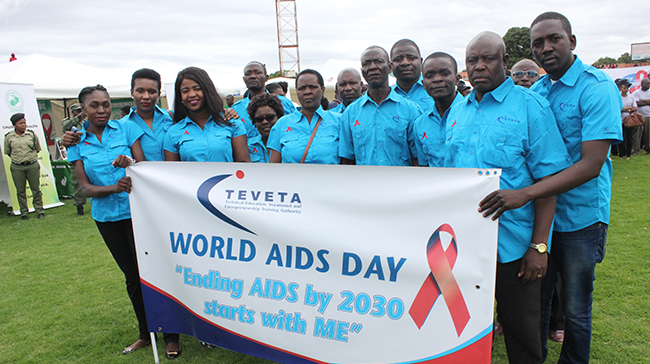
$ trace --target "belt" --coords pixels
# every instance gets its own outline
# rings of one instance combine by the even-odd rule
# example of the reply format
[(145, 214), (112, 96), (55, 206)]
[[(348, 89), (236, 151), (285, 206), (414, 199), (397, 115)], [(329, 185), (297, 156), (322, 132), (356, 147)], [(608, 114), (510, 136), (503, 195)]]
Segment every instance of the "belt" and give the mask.
[(39, 160), (35, 160), (26, 162), (14, 162), (12, 159), (12, 163), (16, 165), (17, 165), (27, 166), (35, 163)]

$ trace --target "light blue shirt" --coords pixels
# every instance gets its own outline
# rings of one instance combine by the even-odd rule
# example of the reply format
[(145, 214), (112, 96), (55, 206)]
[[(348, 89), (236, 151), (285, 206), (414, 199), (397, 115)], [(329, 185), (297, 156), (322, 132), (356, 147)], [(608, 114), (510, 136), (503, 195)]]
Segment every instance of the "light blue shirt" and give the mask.
[(357, 165), (373, 165), (406, 166), (411, 165), (411, 158), (417, 158), (417, 152), (414, 139), (413, 125), (414, 121), (421, 113), (419, 106), (399, 95), (392, 89), (387, 98), (378, 105), (365, 94), (349, 105), (342, 115), (341, 124), (339, 155), (344, 158), (355, 160)]
[[(461, 168), (484, 168), (493, 173), (493, 169), (502, 168), (500, 189), (519, 189), (533, 184), (535, 180), (559, 172), (572, 164), (563, 142), (548, 102), (537, 94), (515, 84), (508, 78), (499, 87), (483, 96), (480, 104), (476, 101), (475, 90), (449, 111), (446, 124), (446, 145), (445, 166)], [(529, 248), (532, 238), (534, 218), (534, 207), (532, 201), (520, 208), (507, 211), (499, 218), (498, 253), (498, 261), (502, 263), (510, 262), (521, 258)]]
[[(102, 133), (101, 143), (95, 135), (86, 131), (89, 125), (88, 120), (83, 124), (82, 133), (79, 143), (68, 148), (68, 161), (72, 163), (77, 160), (81, 160), (84, 164), (84, 170), (91, 184), (98, 186), (108, 186), (117, 184), (120, 178), (125, 177), (125, 169), (113, 167), (112, 163), (118, 155), (124, 155), (132, 157), (131, 148), (132, 144), (143, 135), (143, 131), (135, 124), (112, 119), (107, 124)], [(101, 222), (113, 222), (131, 218), (128, 193), (122, 192), (100, 197), (91, 197), (91, 213), (94, 220)]]
[(324, 111), (320, 106), (316, 111), (310, 123), (304, 115), (297, 111), (289, 115), (286, 115), (279, 119), (270, 131), (267, 148), (282, 153), (282, 163), (300, 163), (310, 137), (319, 117), (322, 118), (306, 157), (305, 163), (320, 164), (340, 164), (340, 159), (338, 155), (339, 145), (339, 134), (341, 114)]
[(445, 125), (446, 120), (451, 108), (465, 100), (461, 93), (456, 92), (456, 96), (450, 106), (441, 117), (435, 104), (425, 113), (419, 116), (414, 122), (414, 129), (415, 139), (418, 155), (418, 161), (420, 165), (432, 167), (444, 167), (444, 162), (446, 134)]
[(250, 157), (252, 163), (268, 163), (269, 159), (269, 153), (266, 147), (263, 142), (261, 134), (259, 134), (252, 139), (248, 141), (248, 145)]
[(335, 112), (341, 114), (345, 111), (346, 107), (342, 102), (340, 104), (333, 108), (331, 108), (328, 110), (326, 111)]
[(424, 87), (422, 81), (422, 75), (420, 78), (411, 88), (408, 93), (401, 89), (397, 83), (392, 87), (395, 92), (400, 95), (416, 103), (423, 111), (428, 110), (433, 106), (434, 102), (431, 96), (429, 96)]
[[(248, 113), (247, 108), (251, 101), (250, 96), (240, 100), (233, 104), (232, 109), (236, 111), (239, 116), (241, 123), (245, 126), (246, 130), (247, 140), (254, 140), (255, 136), (260, 135), (256, 128), (253, 124)], [(290, 100), (284, 96), (276, 96), (280, 99), (286, 116), (296, 111), (296, 108)]]
[(146, 123), (137, 113), (135, 107), (132, 107), (130, 113), (120, 120), (133, 123), (140, 127), (144, 133), (140, 140), (146, 161), (164, 161), (163, 143), (166, 133), (173, 123), (173, 120), (169, 114), (169, 112), (156, 105), (154, 111), (154, 117), (151, 129)]
[(223, 126), (219, 125), (210, 117), (203, 129), (188, 117), (187, 117), (170, 127), (165, 138), (163, 149), (180, 155), (181, 161), (220, 162), (233, 162), (232, 138), (247, 134), (242, 123), (232, 122), (232, 126)]
[[(548, 75), (543, 76), (530, 88), (547, 99), (551, 106), (568, 152), (574, 163), (581, 159), (580, 153), (582, 142), (597, 140), (610, 140), (613, 145), (622, 141), (622, 126), (620, 116), (622, 105), (620, 93), (611, 78), (603, 72), (585, 64), (576, 56), (574, 63), (558, 81), (552, 84)], [(612, 164), (610, 159), (606, 158), (599, 176), (570, 191), (557, 196), (557, 204), (553, 231), (570, 232), (579, 230), (599, 222), (609, 224), (612, 176)]]

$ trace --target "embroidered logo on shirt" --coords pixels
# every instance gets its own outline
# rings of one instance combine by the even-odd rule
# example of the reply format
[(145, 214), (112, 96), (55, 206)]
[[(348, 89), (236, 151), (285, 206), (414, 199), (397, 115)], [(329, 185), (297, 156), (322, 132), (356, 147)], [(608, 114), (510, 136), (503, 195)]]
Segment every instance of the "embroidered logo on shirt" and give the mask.
[(400, 121), (409, 122), (410, 120), (406, 118), (403, 118), (399, 116), (394, 116), (392, 119), (393, 121), (398, 122)]
[(85, 142), (84, 146), (89, 145), (91, 144), (89, 142)]
[(565, 111), (566, 111), (571, 108), (575, 108), (576, 106), (576, 105), (568, 103), (561, 102), (559, 105), (560, 110)]
[(245, 123), (245, 119), (241, 118), (242, 123)]
[(454, 121), (450, 127), (454, 127), (456, 124), (456, 120), (454, 120)]
[(184, 134), (189, 135), (190, 134), (189, 131), (186, 130), (184, 133)]
[(253, 153), (257, 153), (257, 150), (255, 146), (252, 152)]
[(355, 120), (355, 122), (354, 126), (360, 126), (359, 120), (357, 120), (359, 119)]
[(428, 139), (426, 132), (424, 132), (423, 135), (422, 139)]
[(497, 117), (497, 121), (502, 124), (505, 125), (506, 122), (511, 123), (519, 124), (520, 122), (519, 120), (507, 117), (508, 116)]
[(289, 126), (285, 132), (287, 132), (292, 131), (292, 130)]

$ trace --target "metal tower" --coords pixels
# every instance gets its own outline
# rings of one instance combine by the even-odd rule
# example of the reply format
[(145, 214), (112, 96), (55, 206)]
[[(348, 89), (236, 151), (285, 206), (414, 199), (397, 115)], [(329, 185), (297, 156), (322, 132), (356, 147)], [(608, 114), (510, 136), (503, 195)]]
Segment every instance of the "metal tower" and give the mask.
[(300, 71), (300, 63), (296, 9), (296, 0), (276, 0), (277, 31), (278, 35), (279, 60), (281, 75), (285, 77), (295, 77)]

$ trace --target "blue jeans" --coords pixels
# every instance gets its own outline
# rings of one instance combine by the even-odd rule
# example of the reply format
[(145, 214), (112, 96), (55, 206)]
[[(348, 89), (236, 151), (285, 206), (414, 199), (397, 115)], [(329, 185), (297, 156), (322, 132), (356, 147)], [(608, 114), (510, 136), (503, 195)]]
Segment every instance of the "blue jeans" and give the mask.
[(542, 315), (541, 330), (543, 356), (546, 360), (547, 350), (547, 336), (549, 325), (552, 298), (557, 279), (558, 272), (562, 280), (563, 309), (565, 316), (565, 328), (564, 341), (558, 363), (589, 363), (592, 325), (592, 297), (595, 265), (603, 260), (605, 253), (606, 238), (608, 225), (603, 223), (597, 223), (586, 228), (573, 232), (553, 232), (549, 265), (546, 276), (543, 280), (541, 298)]

